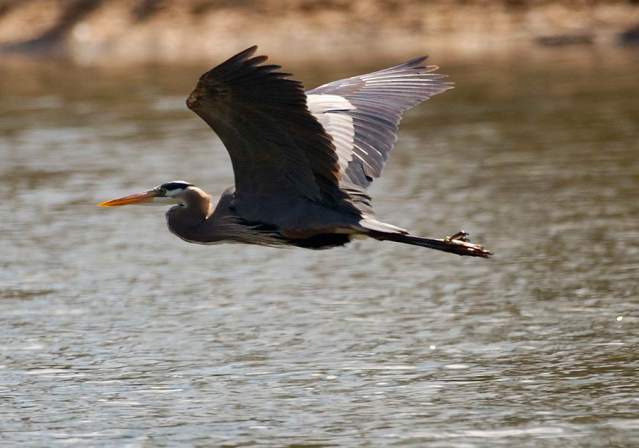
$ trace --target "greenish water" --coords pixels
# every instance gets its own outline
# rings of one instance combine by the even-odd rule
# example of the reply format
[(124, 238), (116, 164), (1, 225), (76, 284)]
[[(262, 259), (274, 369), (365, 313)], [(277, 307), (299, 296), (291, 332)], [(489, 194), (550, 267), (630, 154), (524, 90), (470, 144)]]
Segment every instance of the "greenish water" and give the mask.
[[(441, 237), (463, 228), (496, 253), (494, 260), (468, 259), (418, 248), (371, 241), (356, 242), (347, 248), (318, 252), (229, 245), (205, 247), (185, 244), (166, 231), (162, 207), (98, 209), (94, 203), (176, 179), (186, 179), (217, 195), (234, 180), (226, 151), (208, 128), (185, 108), (183, 100), (204, 67), (99, 70), (52, 63), (8, 63), (0, 68), (0, 335), (0, 446), (380, 446), (451, 447), (636, 446), (639, 442), (639, 56), (631, 51), (608, 54), (550, 52), (483, 62), (436, 61), (458, 86), (407, 115), (395, 153), (372, 191), (380, 218), (427, 236)], [(294, 70), (309, 86), (399, 61), (381, 61), (368, 67)]]

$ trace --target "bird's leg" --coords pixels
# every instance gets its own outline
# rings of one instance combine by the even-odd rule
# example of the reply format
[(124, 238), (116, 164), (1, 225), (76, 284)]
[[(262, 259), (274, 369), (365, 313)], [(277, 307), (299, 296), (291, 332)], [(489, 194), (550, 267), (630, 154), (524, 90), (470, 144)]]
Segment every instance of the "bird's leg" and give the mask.
[(480, 245), (478, 244), (471, 243), (467, 232), (462, 230), (452, 235), (445, 237), (441, 241), (450, 247), (451, 251), (463, 255), (467, 255), (484, 257), (488, 257), (492, 255), (492, 253)]

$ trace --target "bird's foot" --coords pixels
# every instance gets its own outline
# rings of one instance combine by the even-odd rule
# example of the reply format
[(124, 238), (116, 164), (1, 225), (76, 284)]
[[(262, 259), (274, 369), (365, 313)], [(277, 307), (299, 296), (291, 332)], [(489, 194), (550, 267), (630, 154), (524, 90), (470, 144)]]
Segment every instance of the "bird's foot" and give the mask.
[(442, 240), (445, 244), (450, 246), (451, 251), (460, 255), (472, 256), (488, 258), (493, 254), (489, 250), (478, 244), (470, 243), (469, 234), (463, 230), (446, 237)]

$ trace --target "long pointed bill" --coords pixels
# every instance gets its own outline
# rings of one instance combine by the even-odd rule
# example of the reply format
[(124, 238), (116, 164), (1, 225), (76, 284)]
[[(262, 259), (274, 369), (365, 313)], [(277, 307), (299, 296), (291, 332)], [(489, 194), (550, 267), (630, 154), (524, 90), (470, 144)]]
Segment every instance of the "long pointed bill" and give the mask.
[(159, 192), (155, 190), (151, 190), (143, 193), (138, 193), (115, 199), (98, 203), (97, 205), (101, 207), (108, 207), (119, 206), (144, 203), (153, 201), (153, 199), (159, 195)]

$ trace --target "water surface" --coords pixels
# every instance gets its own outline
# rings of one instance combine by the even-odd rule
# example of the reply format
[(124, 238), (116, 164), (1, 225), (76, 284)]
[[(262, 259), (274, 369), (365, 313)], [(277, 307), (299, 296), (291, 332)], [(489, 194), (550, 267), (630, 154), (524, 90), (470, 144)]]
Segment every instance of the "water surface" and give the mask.
[[(209, 247), (185, 244), (166, 231), (162, 207), (96, 208), (95, 202), (185, 178), (217, 195), (234, 180), (223, 145), (183, 103), (202, 67), (149, 67), (129, 70), (76, 68), (54, 63), (7, 65), (0, 72), (0, 331), (0, 446), (429, 446), (433, 447), (590, 446), (635, 446), (639, 441), (639, 314), (639, 106), (638, 55), (619, 52), (611, 64), (592, 53), (550, 53), (478, 63), (439, 60), (458, 86), (407, 115), (393, 159), (371, 189), (380, 218), (422, 234), (439, 238), (463, 228), (496, 253), (494, 260), (469, 259), (391, 243), (359, 241), (346, 248), (320, 252), (228, 245)], [(294, 70), (309, 86), (354, 73), (346, 67)], [(359, 70), (378, 68), (390, 61), (379, 61)]]

